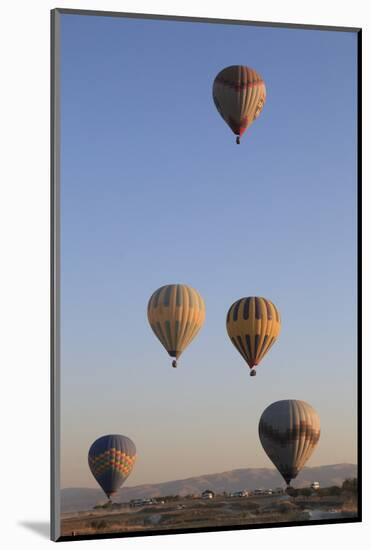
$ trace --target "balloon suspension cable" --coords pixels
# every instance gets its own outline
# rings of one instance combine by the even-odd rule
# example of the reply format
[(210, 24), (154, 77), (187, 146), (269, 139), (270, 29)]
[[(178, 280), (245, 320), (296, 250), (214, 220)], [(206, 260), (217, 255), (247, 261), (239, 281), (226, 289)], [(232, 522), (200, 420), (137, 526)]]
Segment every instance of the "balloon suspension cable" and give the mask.
[(253, 368), (250, 372), (250, 376), (256, 376), (256, 370), (254, 369)]
[(173, 368), (177, 368), (177, 361), (175, 360), (173, 361), (172, 362), (172, 366)]
[(236, 144), (240, 144), (240, 136), (237, 136), (236, 139)]

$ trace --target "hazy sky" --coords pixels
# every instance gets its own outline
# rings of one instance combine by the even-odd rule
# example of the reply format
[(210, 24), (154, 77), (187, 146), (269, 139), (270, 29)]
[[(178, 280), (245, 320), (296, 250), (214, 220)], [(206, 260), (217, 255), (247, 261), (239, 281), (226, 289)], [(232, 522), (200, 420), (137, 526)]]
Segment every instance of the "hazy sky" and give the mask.
[[(244, 467), (273, 467), (260, 445), (257, 428), (261, 413), (273, 401), (290, 398), (308, 401), (321, 416), (321, 440), (308, 465), (356, 462), (356, 33), (62, 15), (61, 112), (61, 197), (62, 327), (61, 331), (62, 421), (62, 486), (97, 486), (86, 463), (89, 446), (100, 435), (119, 432), (132, 438), (138, 449), (138, 461), (126, 485), (157, 482)], [(167, 283), (186, 283), (198, 289), (206, 303), (206, 322), (198, 337), (184, 353), (177, 370), (148, 325), (146, 313), (147, 301), (154, 290)], [(275, 302), (282, 316), (282, 334), (253, 377), (226, 335), (225, 318), (228, 307), (239, 297), (261, 295)], [(260, 117), (243, 136), (240, 147), (213, 105), (211, 90), (214, 77), (224, 66), (242, 64), (255, 68), (266, 81), (267, 101)]]

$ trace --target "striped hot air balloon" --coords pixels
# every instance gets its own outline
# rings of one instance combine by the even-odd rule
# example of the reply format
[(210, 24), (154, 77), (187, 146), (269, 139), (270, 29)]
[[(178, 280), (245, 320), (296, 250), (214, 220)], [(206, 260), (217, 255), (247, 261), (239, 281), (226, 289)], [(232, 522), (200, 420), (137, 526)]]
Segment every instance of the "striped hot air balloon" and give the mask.
[(133, 468), (136, 458), (136, 448), (132, 440), (125, 436), (121, 435), (104, 435), (96, 440), (90, 447), (88, 455), (88, 461), (90, 469), (94, 477), (109, 499), (122, 485), (131, 472)]
[(236, 136), (236, 143), (240, 144), (240, 137), (260, 114), (266, 101), (266, 89), (264, 81), (260, 75), (253, 69), (245, 66), (238, 65), (234, 65), (226, 68), (219, 72), (214, 81), (212, 94), (217, 110)]
[(319, 440), (320, 434), (320, 419), (317, 413), (311, 405), (303, 401), (297, 400), (282, 400), (273, 403), (266, 408), (261, 416), (259, 424), (259, 435), (261, 443), (266, 453), (288, 485), (298, 474), (312, 454)]
[(253, 376), (256, 374), (254, 367), (258, 365), (277, 339), (279, 335), (281, 325), (279, 312), (274, 304), (270, 301), (261, 297), (246, 297), (238, 300), (231, 305), (227, 314), (226, 325), (228, 334), (233, 344), (245, 360), (251, 370), (250, 375)]
[(172, 363), (173, 368), (177, 366), (176, 360), (196, 336), (203, 324), (205, 319), (205, 304), (200, 294), (192, 287), (182, 284), (170, 284), (160, 288), (153, 293), (148, 304), (148, 318), (151, 328), (170, 356), (176, 358)]

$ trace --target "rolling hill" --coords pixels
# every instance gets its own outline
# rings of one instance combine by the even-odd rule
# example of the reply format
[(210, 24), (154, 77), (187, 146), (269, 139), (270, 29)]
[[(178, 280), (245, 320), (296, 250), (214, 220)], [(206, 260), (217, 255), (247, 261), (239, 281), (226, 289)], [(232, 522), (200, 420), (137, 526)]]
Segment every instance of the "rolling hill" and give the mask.
[[(210, 489), (218, 493), (225, 491), (230, 492), (245, 489), (252, 490), (256, 488), (266, 489), (284, 486), (282, 478), (276, 470), (267, 468), (245, 468), (225, 472), (154, 484), (139, 485), (120, 489), (114, 500), (118, 502), (125, 502), (137, 498), (148, 498), (157, 496), (174, 495), (200, 494), (204, 489)], [(339, 485), (347, 478), (357, 477), (357, 466), (353, 464), (337, 464), (315, 467), (308, 467), (303, 469), (293, 484), (296, 488), (309, 485), (312, 481), (319, 481), (321, 486)], [(106, 502), (102, 491), (98, 488), (66, 488), (61, 490), (61, 512), (70, 512), (86, 510), (99, 503)]]

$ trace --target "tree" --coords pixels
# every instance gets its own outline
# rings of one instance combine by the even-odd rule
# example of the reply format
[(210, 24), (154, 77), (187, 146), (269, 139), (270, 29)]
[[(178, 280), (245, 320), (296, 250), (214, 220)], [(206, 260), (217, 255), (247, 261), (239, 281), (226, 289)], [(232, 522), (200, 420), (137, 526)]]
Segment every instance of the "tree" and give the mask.
[(296, 489), (292, 487), (287, 487), (286, 492), (289, 496), (295, 498), (299, 495), (299, 491)]
[(357, 478), (352, 478), (354, 479), (348, 478), (343, 482), (342, 487), (343, 490), (351, 493), (356, 494), (358, 490), (358, 482)]
[(329, 486), (331, 487), (326, 487), (318, 490), (316, 491), (317, 493), (320, 497), (337, 496), (341, 495), (342, 491), (342, 488), (338, 486)]

